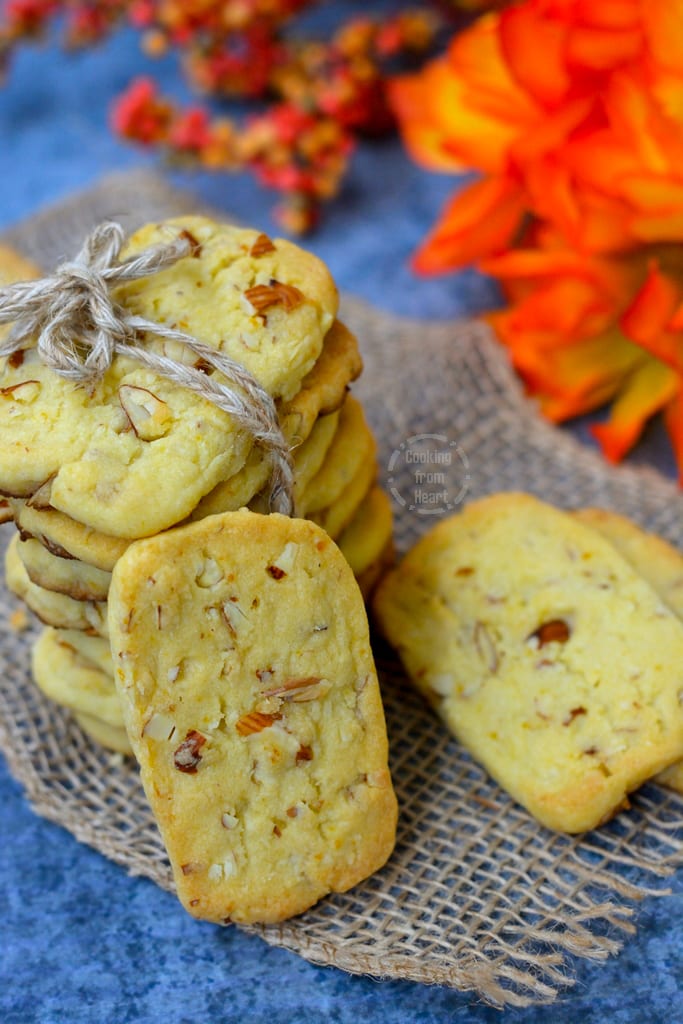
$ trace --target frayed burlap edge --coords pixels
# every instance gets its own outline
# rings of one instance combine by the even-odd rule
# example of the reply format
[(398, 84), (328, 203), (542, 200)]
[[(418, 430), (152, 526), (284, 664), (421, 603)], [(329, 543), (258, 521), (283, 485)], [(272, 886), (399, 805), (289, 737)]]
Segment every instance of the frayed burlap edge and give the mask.
[[(301, 917), (280, 925), (247, 929), (314, 962), (380, 978), (404, 978), (471, 991), (490, 1004), (524, 1006), (551, 1001), (575, 979), (576, 957), (600, 961), (617, 952), (633, 927), (634, 905), (645, 896), (667, 894), (666, 879), (683, 859), (683, 798), (651, 784), (634, 795), (632, 808), (601, 829), (584, 837), (559, 836), (544, 830), (495, 786), (459, 747), (408, 684), (390, 652), (376, 640), (391, 749), (391, 766), (401, 810), (396, 851), (384, 869), (349, 893), (332, 895)], [(474, 497), (500, 490), (526, 490), (567, 508), (590, 504), (616, 508), (683, 548), (683, 499), (675, 486), (648, 469), (613, 469), (561, 432), (543, 423), (522, 396), (503, 352), (480, 323), (426, 323), (395, 318), (344, 297), (341, 315), (360, 338), (366, 369), (354, 391), (363, 402), (380, 444), (380, 469), (386, 479), (391, 455), (409, 437), (422, 432), (440, 433), (458, 442), (470, 465), (469, 495)], [(127, 869), (172, 890), (171, 871), (133, 764), (92, 744), (66, 712), (50, 704), (29, 680), (30, 644), (37, 630), (14, 633), (8, 623), (16, 602), (4, 592), (0, 597), (0, 740), (9, 765), (35, 810)], [(47, 266), (68, 253), (94, 223), (108, 216), (133, 224), (197, 208), (194, 200), (169, 188), (152, 173), (119, 175), (10, 231), (4, 238)], [(397, 504), (396, 540), (404, 551), (431, 522)], [(392, 478), (400, 493), (411, 481)]]

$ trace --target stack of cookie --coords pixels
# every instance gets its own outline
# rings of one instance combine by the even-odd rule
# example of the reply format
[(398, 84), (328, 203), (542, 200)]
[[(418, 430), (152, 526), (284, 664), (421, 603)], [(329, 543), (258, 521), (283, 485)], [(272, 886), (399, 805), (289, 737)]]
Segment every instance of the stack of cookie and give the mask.
[[(114, 690), (107, 624), (107, 599), (112, 570), (130, 543), (183, 523), (247, 506), (256, 511), (268, 511), (270, 460), (233, 418), (209, 401), (117, 354), (101, 381), (87, 387), (71, 383), (44, 366), (31, 346), (6, 360), (0, 392), (0, 434), (4, 455), (0, 469), (0, 490), (5, 496), (5, 509), (18, 528), (5, 558), (7, 584), (48, 627), (34, 648), (33, 665), (36, 683), (56, 701), (73, 709), (85, 730), (113, 749), (129, 750)], [(359, 403), (347, 391), (362, 369), (355, 337), (337, 320), (338, 294), (328, 270), (318, 259), (287, 241), (193, 217), (147, 226), (130, 238), (125, 257), (181, 234), (191, 242), (191, 254), (152, 276), (118, 286), (114, 298), (132, 314), (184, 331), (242, 364), (275, 400), (282, 431), (293, 452), (295, 514), (315, 521), (339, 544), (367, 597), (391, 551), (392, 522), (389, 500), (376, 484), (376, 445)], [(145, 346), (178, 362), (188, 362), (220, 381), (220, 375), (178, 342), (146, 337)]]

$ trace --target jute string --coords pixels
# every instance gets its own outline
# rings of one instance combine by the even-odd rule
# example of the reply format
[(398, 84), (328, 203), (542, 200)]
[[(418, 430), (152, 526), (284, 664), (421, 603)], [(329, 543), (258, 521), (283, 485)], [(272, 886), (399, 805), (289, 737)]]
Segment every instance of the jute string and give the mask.
[[(151, 247), (124, 261), (118, 261), (125, 235), (121, 224), (105, 221), (90, 233), (75, 260), (61, 263), (51, 275), (38, 280), (13, 284), (0, 290), (0, 324), (13, 324), (6, 338), (0, 345), (0, 356), (9, 356), (35, 344), (41, 362), (65, 378), (85, 385), (103, 378), (115, 355), (130, 357), (154, 372), (208, 400), (235, 419), (268, 454), (272, 464), (270, 504), (271, 510), (292, 515), (294, 477), (290, 451), (281, 431), (273, 398), (242, 365), (187, 333), (130, 313), (112, 297), (112, 287), (163, 271), (192, 253), (193, 242), (183, 233), (164, 244)], [(212, 379), (202, 370), (154, 352), (137, 343), (146, 334), (181, 343), (202, 361), (222, 374), (231, 387)]]

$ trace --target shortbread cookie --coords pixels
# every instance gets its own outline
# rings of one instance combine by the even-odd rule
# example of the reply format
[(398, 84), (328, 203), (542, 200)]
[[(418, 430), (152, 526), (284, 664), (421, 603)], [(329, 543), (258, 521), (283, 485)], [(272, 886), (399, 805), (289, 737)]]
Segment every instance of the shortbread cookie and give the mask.
[(380, 580), (395, 563), (396, 554), (393, 540), (390, 540), (375, 561), (359, 572), (356, 576), (359, 588), (367, 604), (370, 600)]
[(607, 510), (588, 508), (574, 511), (573, 515), (586, 525), (600, 532), (656, 591), (664, 601), (679, 617), (683, 619), (683, 554), (658, 536), (643, 530), (626, 517)]
[(315, 365), (302, 382), (301, 389), (290, 401), (279, 405), (279, 416), (282, 429), (286, 438), (293, 443), (302, 442), (308, 437), (318, 418), (341, 409), (349, 384), (356, 380), (362, 371), (362, 361), (355, 336), (339, 321), (335, 321), (325, 338), (322, 351)]
[(80, 712), (74, 712), (74, 716), (81, 729), (101, 746), (120, 754), (132, 756), (133, 752), (125, 728), (113, 726), (93, 716)]
[(366, 421), (362, 405), (350, 394), (342, 407), (338, 429), (326, 456), (324, 464), (302, 493), (299, 500), (300, 514), (305, 515), (328, 507), (340, 497), (365, 463), (374, 462), (376, 453), (376, 441)]
[(8, 499), (14, 519), (23, 537), (37, 539), (51, 552), (58, 556), (80, 560), (109, 573), (129, 545), (128, 540), (104, 534), (87, 526), (56, 510), (48, 507), (36, 507), (30, 502), (20, 499)]
[(118, 729), (124, 729), (121, 705), (113, 678), (90, 662), (81, 658), (75, 648), (61, 638), (59, 632), (53, 629), (46, 629), (41, 633), (32, 650), (32, 671), (34, 680), (43, 693), (58, 704), (80, 713), (84, 713)]
[[(306, 516), (319, 525), (334, 539), (338, 538), (349, 526), (357, 512), (373, 485), (377, 477), (377, 468), (374, 458), (362, 463), (355, 475), (349, 482), (339, 497), (328, 507), (315, 511), (305, 511)], [(305, 492), (301, 502), (305, 508), (306, 497)]]
[(363, 573), (378, 560), (386, 549), (392, 537), (393, 521), (391, 501), (387, 494), (378, 486), (373, 486), (364, 499), (350, 523), (337, 539), (337, 543), (356, 576)]
[(29, 497), (45, 484), (45, 499), (52, 507), (101, 532), (128, 539), (162, 530), (188, 515), (206, 492), (241, 468), (252, 446), (252, 439), (235, 421), (211, 402), (148, 371), (136, 368), (132, 361), (117, 357), (102, 381), (86, 389), (57, 375), (37, 360), (36, 350), (28, 350), (20, 366), (5, 368), (0, 399), (0, 441), (4, 450), (0, 471), (0, 489), (13, 497)]
[(113, 668), (109, 641), (105, 638), (78, 630), (56, 629), (55, 631), (57, 641), (66, 646), (72, 648), (79, 660), (99, 669), (110, 677), (113, 685)]
[[(4, 287), (19, 281), (33, 280), (41, 275), (41, 271), (37, 264), (27, 258), (10, 246), (0, 243), (0, 287)], [(2, 330), (7, 329), (3, 326)]]
[(400, 654), (415, 685), (432, 701), (453, 732), (504, 788), (548, 827), (577, 833), (597, 826), (620, 808), (629, 791), (683, 756), (683, 710), (680, 703), (683, 625), (650, 587), (602, 536), (573, 518), (527, 495), (502, 494), (473, 503), (429, 532), (380, 584), (373, 602), (379, 625)]
[[(609, 511), (591, 508), (579, 510), (573, 514), (587, 525), (599, 531), (626, 559), (633, 567), (657, 592), (665, 603), (675, 612), (679, 619), (683, 619), (683, 554), (660, 537), (642, 530), (625, 517)], [(683, 762), (678, 761), (654, 777), (656, 781), (683, 793)]]
[(65, 595), (46, 590), (31, 582), (18, 553), (19, 536), (15, 535), (8, 546), (5, 558), (6, 582), (9, 590), (22, 599), (25, 603), (44, 624), (67, 629), (78, 629), (91, 631), (103, 637), (107, 633), (107, 620), (106, 601), (77, 601)]
[[(183, 520), (215, 485), (237, 473), (252, 447), (252, 437), (216, 405), (118, 355), (100, 382), (86, 389), (59, 376), (39, 362), (34, 348), (5, 365), (0, 400), (0, 442), (4, 451), (0, 472), (0, 491), (16, 497), (28, 497), (49, 480), (51, 506), (104, 533), (127, 538), (149, 535)], [(292, 398), (317, 359), (336, 313), (337, 295), (328, 271), (318, 260), (287, 242), (277, 242), (274, 249), (254, 257), (250, 251), (259, 236), (256, 232), (216, 225), (205, 219), (197, 218), (144, 228), (130, 241), (130, 253), (183, 231), (198, 241), (193, 253), (159, 274), (117, 288), (115, 297), (132, 312), (163, 323), (174, 323), (209, 345), (221, 349), (250, 369), (273, 397)], [(182, 345), (150, 339), (147, 344), (181, 360), (189, 356)]]
[(38, 540), (32, 538), (21, 542), (18, 546), (18, 553), (31, 581), (44, 589), (64, 594), (78, 601), (101, 601), (106, 600), (111, 577), (111, 573), (96, 568), (82, 561), (53, 554)]
[(273, 922), (301, 912), (331, 891), (344, 891), (378, 869), (389, 857), (395, 838), (396, 804), (388, 769), (385, 725), (363, 603), (349, 566), (331, 540), (311, 522), (239, 511), (209, 518), (133, 544), (114, 568), (109, 604), (112, 651), (128, 735), (140, 765), (143, 784), (168, 850), (179, 895), (190, 914), (215, 921)]
[[(242, 364), (274, 398), (291, 399), (300, 389), (303, 380), (321, 355), (323, 340), (335, 321), (339, 302), (336, 286), (325, 264), (309, 252), (284, 239), (271, 240), (255, 230), (220, 224), (204, 217), (191, 216), (144, 226), (130, 238), (123, 256), (132, 255), (184, 233), (195, 243), (193, 253), (165, 270), (144, 279), (119, 286), (114, 295), (132, 314), (174, 325)], [(150, 344), (175, 357), (175, 346), (150, 340)]]
[[(260, 451), (255, 447), (241, 471), (232, 478), (217, 485), (197, 506), (190, 517), (194, 520), (213, 514), (236, 510), (248, 504), (267, 484), (271, 469)], [(292, 458), (294, 475), (294, 496), (305, 487), (319, 469), (333, 440), (339, 420), (339, 413), (335, 412), (320, 418), (307, 439), (294, 450)]]

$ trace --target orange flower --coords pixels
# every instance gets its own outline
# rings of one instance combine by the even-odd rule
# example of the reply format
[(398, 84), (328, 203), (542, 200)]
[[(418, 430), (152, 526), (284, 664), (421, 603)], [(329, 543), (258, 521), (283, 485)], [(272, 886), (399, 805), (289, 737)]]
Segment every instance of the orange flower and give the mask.
[(453, 39), (446, 54), (416, 74), (393, 81), (390, 95), (408, 149), (425, 167), (448, 172), (479, 170), (484, 176), (455, 195), (415, 258), (415, 268), (422, 273), (444, 272), (472, 263), (501, 280), (510, 306), (489, 317), (520, 373), (548, 416), (558, 421), (614, 401), (610, 421), (594, 430), (607, 457), (617, 460), (632, 446), (650, 415), (663, 408), (683, 472), (683, 259), (673, 243), (683, 241), (683, 0), (526, 0), (482, 18)]

